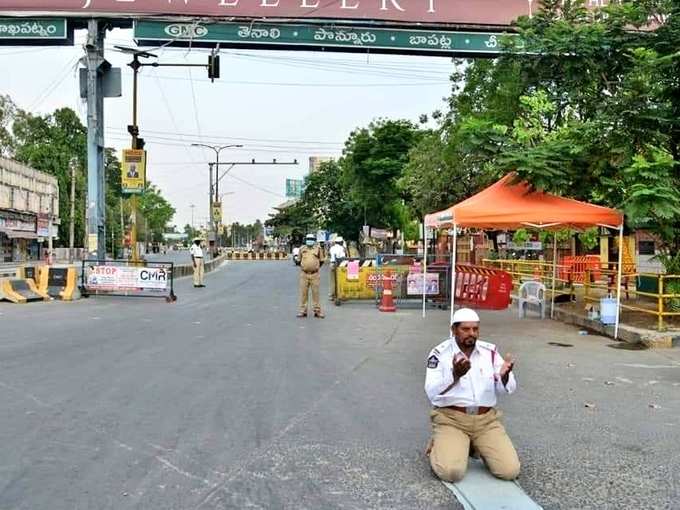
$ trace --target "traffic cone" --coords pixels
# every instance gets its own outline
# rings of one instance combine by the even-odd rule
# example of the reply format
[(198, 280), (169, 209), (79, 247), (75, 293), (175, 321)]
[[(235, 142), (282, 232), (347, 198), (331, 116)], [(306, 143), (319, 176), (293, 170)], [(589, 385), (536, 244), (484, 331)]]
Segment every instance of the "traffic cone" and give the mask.
[(380, 312), (396, 312), (396, 307), (393, 298), (391, 273), (386, 273), (383, 278), (383, 290), (381, 302), (379, 308)]

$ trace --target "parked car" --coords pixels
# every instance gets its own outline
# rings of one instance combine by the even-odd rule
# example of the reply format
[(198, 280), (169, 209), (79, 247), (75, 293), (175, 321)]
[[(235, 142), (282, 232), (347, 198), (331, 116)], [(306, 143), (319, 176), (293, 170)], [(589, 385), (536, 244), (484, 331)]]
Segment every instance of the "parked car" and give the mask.
[(300, 247), (294, 247), (292, 251), (293, 259), (293, 261), (296, 266), (299, 266), (301, 262), (300, 257)]

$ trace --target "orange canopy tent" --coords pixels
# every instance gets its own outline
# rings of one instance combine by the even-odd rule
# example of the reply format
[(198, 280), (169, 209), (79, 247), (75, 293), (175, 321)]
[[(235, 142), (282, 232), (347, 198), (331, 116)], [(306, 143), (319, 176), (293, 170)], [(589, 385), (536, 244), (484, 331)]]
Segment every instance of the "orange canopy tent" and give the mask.
[(582, 230), (599, 225), (619, 228), (623, 221), (623, 215), (616, 210), (549, 194), (541, 191), (533, 191), (528, 183), (524, 181), (516, 182), (516, 174), (510, 173), (489, 187), (469, 198), (444, 210), (427, 215), (424, 220), (427, 227), (442, 228), (455, 226), (462, 227), (501, 230), (514, 230), (525, 227), (555, 229), (571, 228), (577, 230)]
[[(502, 230), (515, 230), (521, 228), (533, 228), (553, 230), (568, 228), (576, 230), (582, 230), (595, 226), (601, 226), (619, 229), (620, 246), (622, 245), (623, 227), (623, 214), (617, 210), (570, 199), (535, 190), (527, 182), (518, 180), (517, 175), (513, 172), (477, 194), (449, 208), (426, 215), (424, 221), (426, 228), (453, 228), (454, 244), (452, 267), (456, 264), (457, 227)], [(622, 250), (619, 250), (619, 268), (617, 294), (617, 316), (615, 332), (618, 336)], [(451, 304), (451, 315), (455, 302), (454, 277), (452, 275)], [(553, 259), (553, 301), (555, 282), (555, 259)], [(425, 265), (427, 260), (427, 253), (425, 253)], [(556, 253), (556, 242), (553, 251)], [(423, 301), (423, 314), (425, 309)]]

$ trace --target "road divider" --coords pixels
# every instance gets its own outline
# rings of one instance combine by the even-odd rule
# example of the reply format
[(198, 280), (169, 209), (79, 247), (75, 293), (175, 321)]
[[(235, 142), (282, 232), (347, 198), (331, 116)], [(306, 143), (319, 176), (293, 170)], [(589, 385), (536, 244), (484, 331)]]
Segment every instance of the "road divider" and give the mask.
[(52, 266), (44, 265), (37, 268), (37, 279), (35, 279), (38, 289), (42, 292), (47, 294), (52, 298), (67, 301), (72, 301), (80, 298), (80, 292), (77, 285), (77, 270), (76, 266)]
[(225, 254), (227, 260), (286, 260), (289, 258), (289, 254), (282, 252), (261, 252), (239, 251), (226, 251)]
[(34, 301), (49, 301), (51, 296), (40, 291), (32, 278), (4, 278), (0, 280), (0, 301), (5, 300), (17, 304), (21, 304)]
[[(173, 270), (173, 277), (178, 278), (185, 277), (193, 275), (193, 264), (189, 263), (190, 264), (174, 265)], [(204, 272), (208, 273), (218, 269), (227, 258), (225, 254), (224, 254), (205, 262), (204, 267)]]

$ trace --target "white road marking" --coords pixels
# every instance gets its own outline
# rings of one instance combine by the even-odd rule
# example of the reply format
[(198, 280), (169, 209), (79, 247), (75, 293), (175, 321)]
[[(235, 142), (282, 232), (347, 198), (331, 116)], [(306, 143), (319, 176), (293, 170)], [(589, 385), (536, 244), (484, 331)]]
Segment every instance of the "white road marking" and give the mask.
[(646, 368), (650, 369), (669, 368), (673, 368), (677, 369), (680, 368), (680, 363), (678, 363), (671, 365), (658, 365), (636, 364), (622, 364), (620, 363), (616, 365), (623, 366), (633, 368)]
[(129, 451), (134, 451), (134, 449), (130, 446), (126, 444), (119, 441), (116, 441), (119, 447)]
[(204, 485), (212, 485), (210, 481), (183, 470), (176, 466), (166, 459), (158, 456), (153, 457), (159, 462), (168, 468), (177, 473), (188, 478), (197, 480), (201, 481)]
[(631, 384), (634, 382), (631, 380), (626, 378), (620, 377), (616, 377), (617, 380), (621, 382), (628, 383), (626, 384)]
[(37, 404), (42, 407), (51, 407), (50, 404), (43, 401), (36, 396), (31, 393), (23, 391), (9, 384), (0, 381), (0, 386), (13, 391), (36, 403)]

